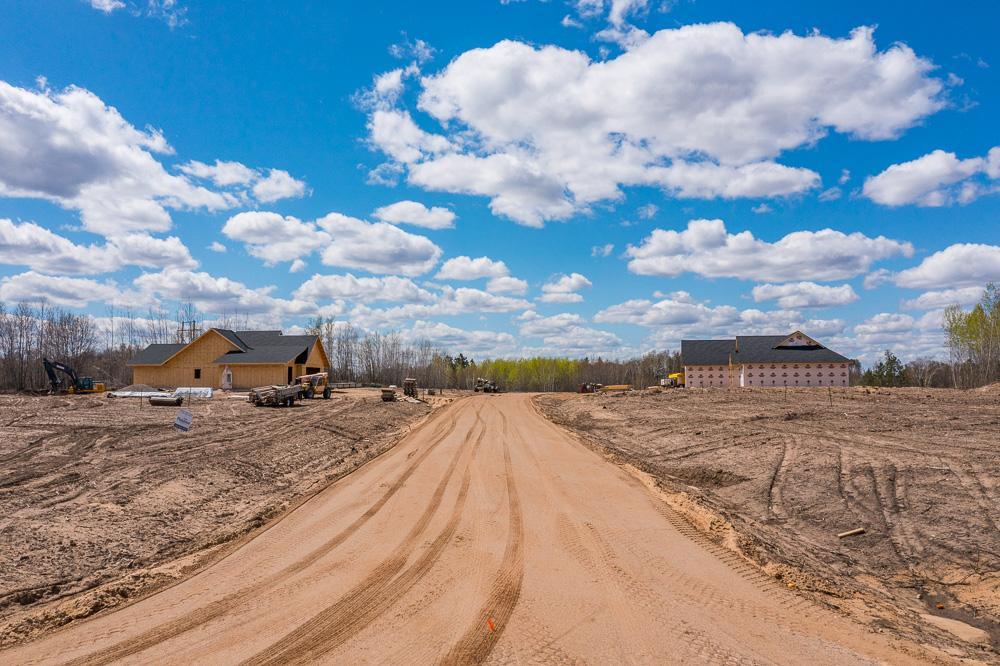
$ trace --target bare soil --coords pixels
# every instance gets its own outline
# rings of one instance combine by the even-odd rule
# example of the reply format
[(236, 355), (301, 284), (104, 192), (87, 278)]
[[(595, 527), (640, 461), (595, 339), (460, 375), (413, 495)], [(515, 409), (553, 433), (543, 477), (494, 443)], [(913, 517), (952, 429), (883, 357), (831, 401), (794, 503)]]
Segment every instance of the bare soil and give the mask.
[(528, 395), (477, 395), (437, 410), (390, 450), (287, 512), (242, 546), (182, 581), (124, 607), (98, 615), (0, 653), (0, 663), (92, 665), (114, 663), (189, 664), (512, 664), (535, 663), (568, 664), (806, 664), (810, 665), (956, 663), (956, 658), (886, 633), (876, 633), (775, 583), (736, 555), (702, 538), (641, 479), (602, 458), (535, 410)]
[[(651, 475), (669, 503), (721, 543), (753, 560), (774, 578), (828, 606), (844, 610), (877, 631), (898, 635), (966, 657), (994, 661), (1000, 640), (1000, 386), (971, 391), (904, 389), (695, 390), (683, 389), (596, 395), (549, 394), (536, 397), (536, 404), (552, 420), (576, 432), (590, 446)], [(839, 539), (836, 534), (862, 526), (863, 534)]]
[(278, 514), (387, 450), (431, 409), (423, 403), (382, 402), (376, 390), (337, 391), (330, 400), (314, 399), (289, 408), (255, 408), (246, 402), (245, 395), (216, 393), (215, 397), (184, 402), (195, 418), (189, 433), (173, 429), (177, 408), (153, 407), (139, 399), (98, 396), (0, 396), (0, 647), (8, 646), (171, 584), (226, 552)]

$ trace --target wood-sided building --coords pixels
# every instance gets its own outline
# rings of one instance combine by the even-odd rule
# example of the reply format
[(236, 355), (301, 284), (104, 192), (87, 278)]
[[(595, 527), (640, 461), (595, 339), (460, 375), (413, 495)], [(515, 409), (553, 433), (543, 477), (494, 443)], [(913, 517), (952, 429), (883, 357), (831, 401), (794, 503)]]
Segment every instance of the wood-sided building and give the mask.
[(133, 371), (133, 383), (161, 387), (200, 387), (246, 389), (258, 386), (292, 383), (295, 377), (329, 369), (330, 361), (319, 337), (314, 335), (285, 335), (280, 331), (235, 331), (213, 327), (188, 344), (153, 344), (138, 353), (129, 364)]
[(741, 336), (726, 340), (681, 340), (681, 359), (685, 374), (685, 385), (692, 388), (713, 387), (786, 387), (847, 386), (849, 382), (849, 359), (829, 349), (799, 330), (789, 335)]

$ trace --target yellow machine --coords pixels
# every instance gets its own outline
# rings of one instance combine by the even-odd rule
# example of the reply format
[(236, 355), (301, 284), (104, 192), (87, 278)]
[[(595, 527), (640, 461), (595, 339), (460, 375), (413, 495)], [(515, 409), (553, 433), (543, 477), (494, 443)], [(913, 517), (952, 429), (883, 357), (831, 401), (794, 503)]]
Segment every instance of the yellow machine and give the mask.
[(297, 377), (295, 384), (302, 384), (302, 397), (310, 399), (320, 395), (325, 399), (329, 399), (332, 392), (332, 388), (329, 384), (328, 372), (321, 372)]
[(677, 388), (684, 387), (685, 383), (685, 377), (683, 372), (670, 373), (666, 378), (661, 380), (660, 383), (661, 387), (668, 388)]
[[(46, 358), (43, 362), (44, 368), (50, 380), (50, 394), (56, 394), (64, 391), (71, 394), (103, 393), (106, 389), (105, 383), (96, 381), (90, 377), (80, 377), (72, 367), (58, 361), (52, 361)], [(55, 372), (60, 371), (67, 376), (68, 380), (64, 382)]]

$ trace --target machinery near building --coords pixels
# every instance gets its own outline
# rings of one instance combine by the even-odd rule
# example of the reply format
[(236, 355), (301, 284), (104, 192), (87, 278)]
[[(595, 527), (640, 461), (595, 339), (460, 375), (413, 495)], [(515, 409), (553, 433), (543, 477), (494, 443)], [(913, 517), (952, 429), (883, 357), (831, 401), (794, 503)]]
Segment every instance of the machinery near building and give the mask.
[(417, 383), (415, 378), (405, 378), (403, 382), (403, 390), (404, 396), (415, 398), (417, 398)]
[[(79, 377), (74, 369), (63, 363), (43, 358), (43, 364), (49, 379), (50, 387), (49, 394), (55, 394), (64, 391), (71, 394), (92, 393), (103, 393), (106, 389), (104, 382), (96, 382), (92, 377)], [(56, 374), (57, 370), (65, 374), (70, 382), (64, 386), (64, 381)]]
[(603, 384), (589, 382), (579, 384), (578, 393), (595, 393), (603, 388)]
[(294, 382), (302, 386), (302, 398), (311, 399), (320, 394), (324, 399), (330, 399), (332, 392), (327, 371), (298, 376)]
[(666, 378), (660, 380), (660, 386), (664, 388), (683, 388), (685, 384), (684, 372), (670, 373)]
[(493, 393), (499, 393), (500, 391), (499, 386), (493, 380), (489, 380), (482, 378), (476, 378), (474, 386), (474, 392)]
[(275, 407), (286, 406), (292, 406), (296, 400), (300, 400), (302, 396), (303, 384), (293, 384), (286, 386), (274, 385), (254, 388), (249, 391), (248, 397), (248, 401), (255, 406), (271, 406)]

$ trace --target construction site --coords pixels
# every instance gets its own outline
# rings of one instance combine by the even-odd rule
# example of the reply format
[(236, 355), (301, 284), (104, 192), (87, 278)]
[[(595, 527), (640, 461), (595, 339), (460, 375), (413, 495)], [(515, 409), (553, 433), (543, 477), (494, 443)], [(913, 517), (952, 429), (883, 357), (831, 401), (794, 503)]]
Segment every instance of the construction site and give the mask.
[[(588, 384), (579, 393), (501, 394), (486, 378), (471, 390), (424, 391), (410, 378), (399, 388), (326, 388), (322, 372), (291, 385), (205, 395), (190, 389), (177, 410), (151, 406), (150, 399), (177, 399), (139, 384), (110, 394), (0, 397), (0, 456), (5, 468), (0, 494), (0, 658), (8, 663), (214, 662), (289, 663), (356, 661), (499, 663), (526, 661), (770, 661), (836, 663), (987, 663), (996, 659), (1000, 636), (1000, 537), (996, 523), (1000, 391), (995, 387), (974, 391), (831, 389), (685, 389), (676, 376), (651, 389)], [(191, 417), (179, 428), (174, 417), (183, 409)]]

